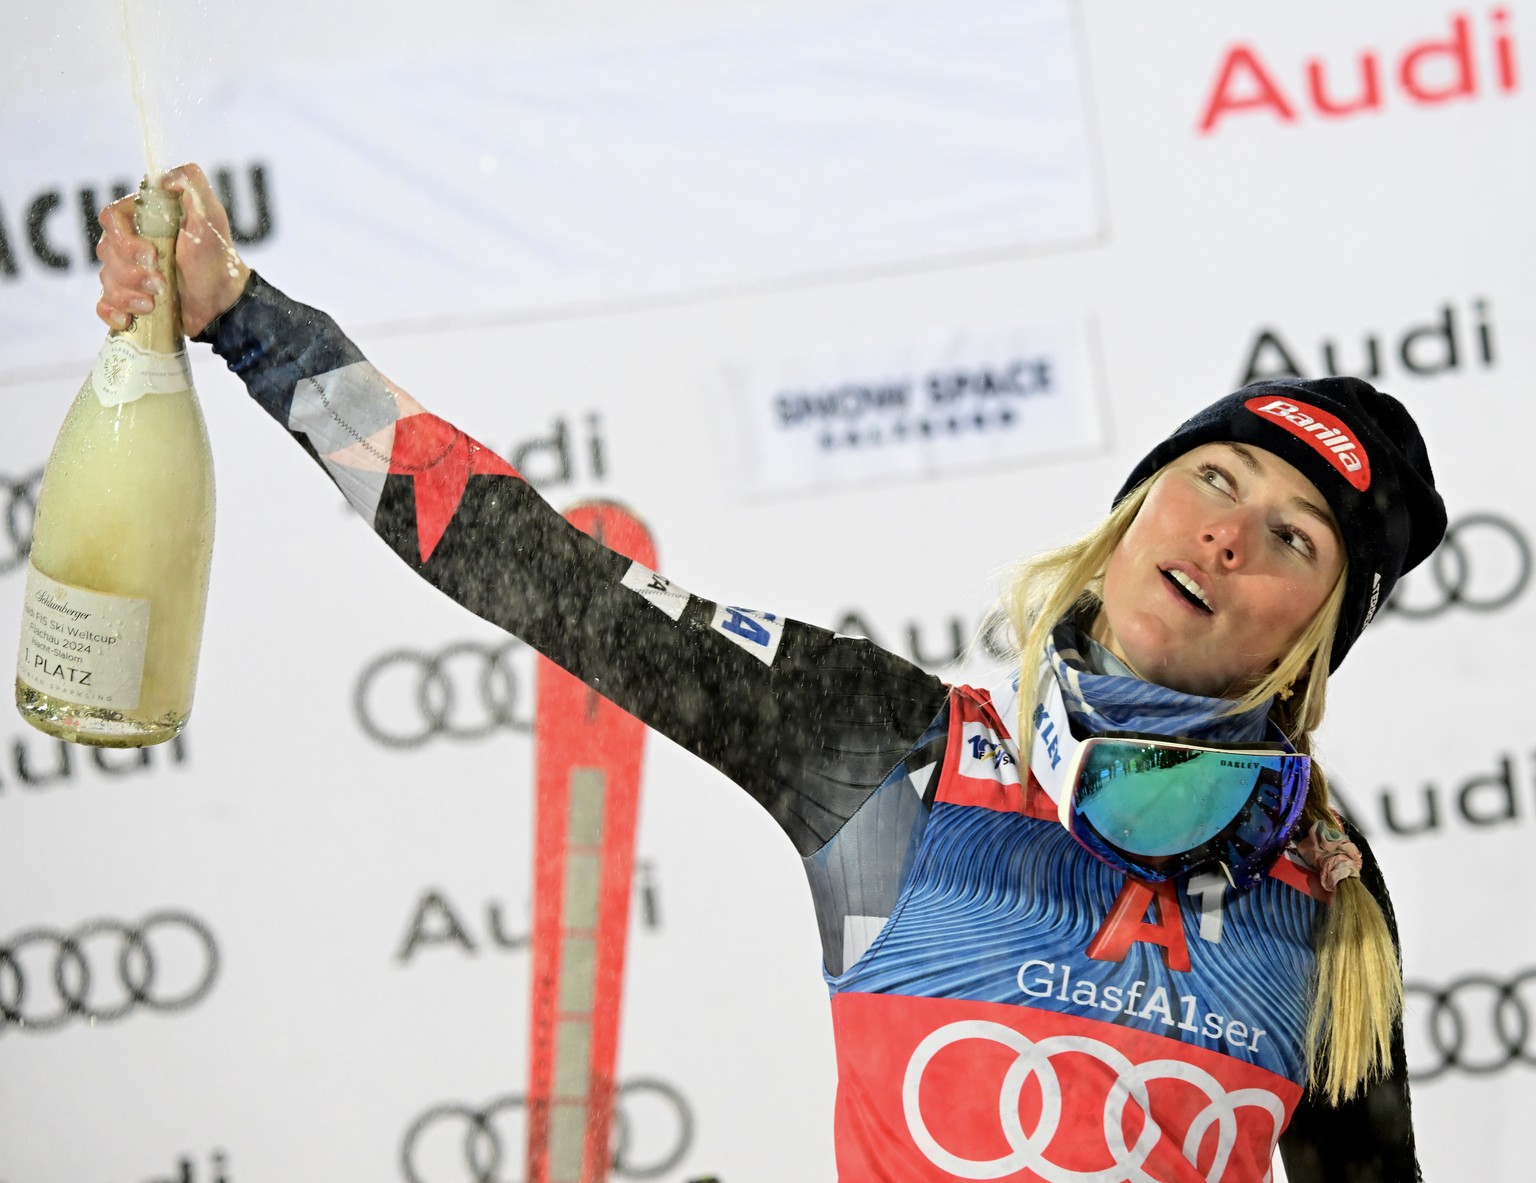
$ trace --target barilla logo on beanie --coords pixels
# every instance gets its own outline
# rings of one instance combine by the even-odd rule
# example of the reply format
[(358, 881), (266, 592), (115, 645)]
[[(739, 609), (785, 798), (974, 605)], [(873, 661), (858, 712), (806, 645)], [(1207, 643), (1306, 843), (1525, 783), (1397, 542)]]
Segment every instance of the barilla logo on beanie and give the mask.
[(1263, 396), (1247, 399), (1244, 406), (1250, 411), (1264, 418), (1273, 420), (1292, 434), (1305, 441), (1330, 463), (1353, 487), (1362, 492), (1369, 488), (1371, 477), (1369, 457), (1357, 438), (1341, 420), (1329, 412), (1303, 402)]

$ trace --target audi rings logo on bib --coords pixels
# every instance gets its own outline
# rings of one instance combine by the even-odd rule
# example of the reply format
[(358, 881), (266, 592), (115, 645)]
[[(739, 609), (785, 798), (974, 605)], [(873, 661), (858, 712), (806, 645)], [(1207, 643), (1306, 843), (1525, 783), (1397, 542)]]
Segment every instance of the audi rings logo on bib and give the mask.
[(509, 638), (499, 643), (455, 642), (434, 653), (403, 649), (387, 652), (365, 666), (354, 691), (354, 708), (360, 727), (376, 742), (390, 748), (416, 748), (436, 738), (478, 741), (501, 729), (522, 732), (531, 731), (532, 696), (522, 697), (522, 688), (530, 683), (532, 654), (521, 641)]
[(11, 1026), (30, 1032), (52, 1031), (75, 1019), (90, 1024), (116, 1021), (139, 1009), (165, 1013), (188, 1009), (203, 1000), (211, 989), (219, 968), (219, 952), (213, 933), (203, 921), (183, 911), (155, 911), (135, 924), (106, 919), (91, 920), (66, 931), (37, 927), (8, 936), (0, 945), (0, 1031)]
[[(910, 1058), (902, 1085), (904, 1116), (913, 1140), (927, 1160), (958, 1179), (1004, 1179), (1026, 1170), (1059, 1183), (1088, 1183), (1107, 1178), (1152, 1178), (1145, 1165), (1165, 1132), (1153, 1120), (1127, 1121), (1137, 1112), (1151, 1114), (1150, 1084), (1173, 1081), (1190, 1087), (1204, 1097), (1188, 1127), (1182, 1152), (1211, 1181), (1223, 1178), (1239, 1140), (1238, 1115), (1243, 1108), (1256, 1109), (1275, 1138), (1286, 1122), (1285, 1104), (1273, 1092), (1262, 1088), (1227, 1089), (1210, 1072), (1171, 1057), (1137, 1064), (1119, 1049), (1089, 1035), (1066, 1033), (1035, 1040), (1009, 1026), (985, 1020), (964, 1020), (945, 1025), (925, 1038)], [(996, 1123), (1009, 1152), (984, 1159), (959, 1153), (934, 1133), (939, 1120), (925, 1115), (921, 1085), (930, 1062), (953, 1044), (978, 1040), (999, 1045), (1014, 1056), (1002, 1080), (996, 1108), (984, 1103), (975, 1108)], [(1075, 1123), (1070, 1139), (1074, 1153), (1084, 1150), (1090, 1126), (1102, 1135), (1101, 1151), (1113, 1164), (1107, 1172), (1099, 1163), (1064, 1164), (1060, 1139), (1065, 1098), (1072, 1093), (1070, 1104), (1081, 1104), (1081, 1087), (1057, 1066), (1066, 1055), (1094, 1059), (1106, 1079), (1115, 1079), (1092, 1123)], [(1021, 1115), (1027, 1089), (1037, 1097), (1031, 1130)], [(959, 1106), (934, 1107), (952, 1114)], [(1140, 1129), (1128, 1138), (1128, 1124)]]
[(30, 552), (37, 495), (43, 472), (39, 469), (21, 478), (0, 472), (0, 486), (7, 494), (3, 525), (4, 534), (0, 541), (0, 576), (24, 567)]
[[(526, 1140), (525, 1102), (522, 1096), (508, 1095), (478, 1107), (455, 1103), (436, 1105), (419, 1115), (407, 1129), (402, 1142), (400, 1162), (404, 1183), (498, 1183), (523, 1178), (523, 1157)], [(695, 1133), (693, 1110), (676, 1086), (658, 1079), (636, 1079), (618, 1085), (615, 1098), (612, 1173), (617, 1179), (659, 1179), (679, 1166), (691, 1150)]]
[(1369, 488), (1371, 480), (1369, 458), (1346, 424), (1331, 413), (1303, 402), (1259, 396), (1245, 401), (1245, 407), (1255, 414), (1272, 419), (1291, 433), (1309, 444), (1336, 468), (1354, 488), (1363, 492)]
[(1393, 592), (1384, 611), (1410, 621), (1438, 618), (1457, 605), (1473, 612), (1493, 612), (1509, 606), (1528, 588), (1532, 573), (1532, 547), (1522, 530), (1511, 520), (1493, 512), (1475, 512), (1451, 521), (1441, 544), (1422, 567), (1405, 575)]
[(1484, 1077), (1520, 1066), (1536, 1067), (1536, 967), (1503, 978), (1485, 974), (1467, 974), (1441, 986), (1417, 982), (1405, 983), (1405, 1041), (1410, 1081), (1425, 1083), (1455, 1072)]

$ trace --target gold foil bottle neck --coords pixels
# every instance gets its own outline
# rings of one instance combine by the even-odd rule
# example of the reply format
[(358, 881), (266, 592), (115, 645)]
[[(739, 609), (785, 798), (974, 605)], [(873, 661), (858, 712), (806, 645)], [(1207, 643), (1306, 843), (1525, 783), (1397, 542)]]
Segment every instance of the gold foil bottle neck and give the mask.
[(174, 354), (183, 349), (183, 333), (180, 314), (177, 270), (175, 260), (175, 245), (183, 217), (180, 197), (163, 189), (146, 177), (141, 184), (135, 199), (135, 226), (140, 236), (148, 240), (158, 255), (158, 268), (166, 282), (166, 290), (156, 296), (154, 311), (136, 316), (128, 328), (115, 334), (126, 338), (139, 348), (157, 353)]
[(174, 238), (181, 228), (182, 210), (179, 196), (169, 192), (154, 183), (146, 176), (141, 182), (135, 200), (135, 222), (139, 235), (149, 238)]

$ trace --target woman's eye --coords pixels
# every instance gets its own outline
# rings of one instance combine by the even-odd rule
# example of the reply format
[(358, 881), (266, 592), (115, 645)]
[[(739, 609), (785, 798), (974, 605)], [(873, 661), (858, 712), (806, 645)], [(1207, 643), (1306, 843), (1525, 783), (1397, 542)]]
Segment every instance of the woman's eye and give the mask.
[(1296, 550), (1308, 557), (1313, 557), (1315, 551), (1310, 537), (1303, 532), (1289, 527), (1285, 527), (1276, 530), (1276, 535), (1286, 546)]
[(1230, 476), (1223, 470), (1213, 465), (1206, 464), (1199, 467), (1198, 471), (1201, 481), (1221, 491), (1231, 493), (1234, 487)]

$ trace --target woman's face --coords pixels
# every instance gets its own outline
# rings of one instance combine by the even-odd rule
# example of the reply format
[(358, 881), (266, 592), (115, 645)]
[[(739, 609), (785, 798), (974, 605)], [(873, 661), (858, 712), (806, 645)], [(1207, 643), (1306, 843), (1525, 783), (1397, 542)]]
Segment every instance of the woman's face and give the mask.
[(1110, 558), (1105, 574), (1104, 605), (1091, 634), (1145, 679), (1182, 691), (1212, 696), (1235, 696), (1253, 685), (1282, 657), (1324, 604), (1344, 564), (1343, 546), (1323, 496), (1301, 472), (1271, 452), (1249, 445), (1222, 443), (1202, 446), (1185, 454), (1160, 476)]

